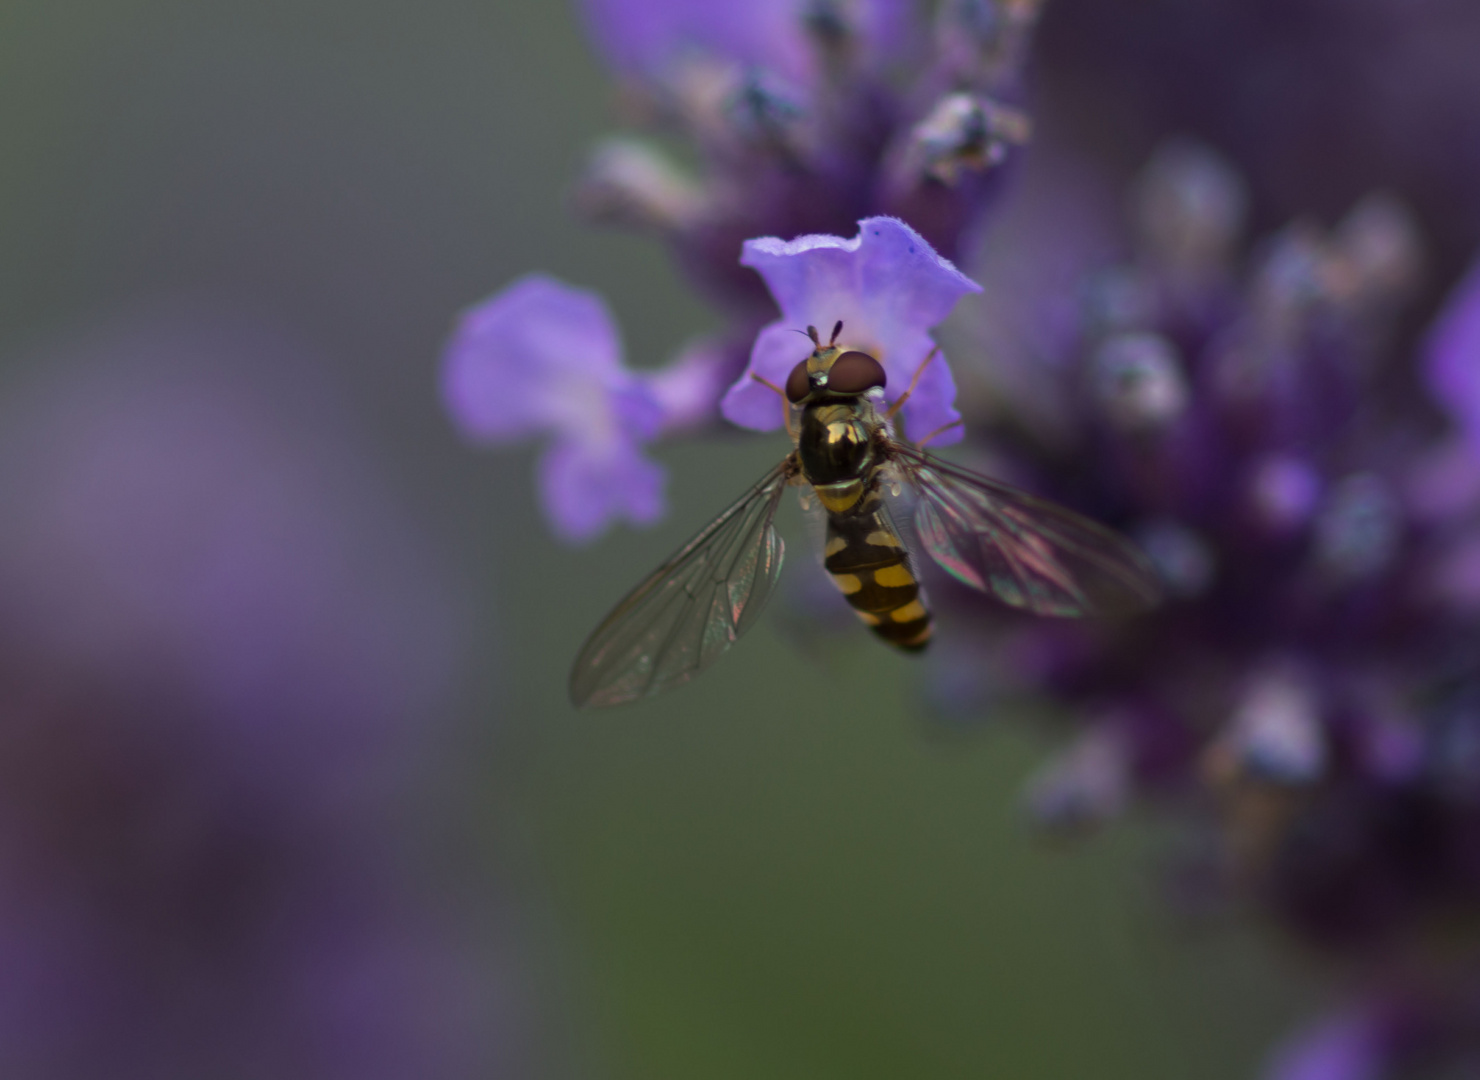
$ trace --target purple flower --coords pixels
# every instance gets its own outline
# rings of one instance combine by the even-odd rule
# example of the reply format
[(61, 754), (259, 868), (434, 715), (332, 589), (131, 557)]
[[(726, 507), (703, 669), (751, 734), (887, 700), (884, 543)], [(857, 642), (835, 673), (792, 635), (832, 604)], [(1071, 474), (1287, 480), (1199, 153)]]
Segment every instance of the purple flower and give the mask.
[[(1087, 826), (1153, 797), (1185, 825), (1202, 894), (1233, 898), (1370, 978), (1375, 1006), (1340, 1016), (1280, 1055), (1279, 1080), (1367, 1080), (1413, 1063), (1474, 1070), (1480, 949), (1457, 942), (1438, 977), (1423, 945), (1455, 915), (1480, 911), (1480, 264), (1457, 289), (1421, 348), (1405, 312), (1436, 309), (1429, 285), (1452, 286), (1480, 240), (1476, 43), (1480, 11), (1470, 0), (1432, 0), (1419, 20), (1401, 0), (1157, 3), (1134, 13), (1090, 0), (1064, 0), (1046, 38), (1047, 141), (1025, 165), (1019, 201), (996, 223), (978, 279), (990, 283), (964, 371), (979, 388), (965, 417), (987, 470), (1135, 535), (1167, 581), (1168, 604), (1132, 623), (1030, 621), (949, 589), (935, 597), (951, 668), (933, 693), (955, 716), (1035, 693), (1078, 718), (1079, 736), (1029, 784), (1025, 808), (1045, 827)], [(793, 331), (843, 322), (842, 342), (880, 357), (896, 402), (934, 347), (931, 331), (977, 283), (955, 270), (1032, 130), (1023, 108), (1022, 76), (1037, 0), (942, 3), (925, 27), (922, 5), (769, 2), (738, 6), (586, 0), (596, 41), (625, 80), (636, 120), (688, 144), (690, 168), (640, 138), (606, 143), (577, 198), (588, 214), (660, 234), (692, 280), (728, 313), (728, 332), (658, 377), (622, 374), (613, 342), (595, 400), (559, 422), (545, 406), (465, 429), (485, 439), (553, 429), (560, 449), (587, 428), (618, 432), (624, 448), (713, 415), (762, 431), (782, 425), (783, 405), (752, 374), (779, 386), (809, 348)], [(901, 413), (905, 435), (919, 440), (960, 419), (951, 369), (937, 356)], [(1176, 133), (1195, 129), (1237, 153), (1239, 166)], [(1250, 244), (1246, 223), (1293, 222)], [(1409, 1002), (1400, 963), (1412, 963), (1423, 991)], [(560, 381), (543, 361), (526, 367), (546, 388)], [(617, 398), (636, 387), (658, 419)], [(1373, 193), (1324, 226), (1361, 189)], [(608, 475), (613, 500), (632, 484)]]
[(756, 0), (735, 4), (706, 2), (702, 0), (583, 0), (581, 5), (595, 42), (613, 68), (621, 73), (655, 80), (670, 76), (685, 62), (707, 62), (724, 66), (767, 69), (801, 87), (815, 80), (820, 59), (819, 48), (834, 24), (844, 25), (871, 47), (897, 48), (910, 8), (909, 0), (859, 0), (853, 3), (819, 3), (814, 0)]
[[(640, 447), (658, 434), (665, 412), (653, 385), (623, 367), (618, 331), (603, 301), (595, 294), (572, 288), (545, 276), (531, 274), (465, 313), (445, 353), (442, 390), (447, 407), (466, 438), (485, 443), (505, 443), (548, 433), (552, 441), (538, 465), (539, 486), (546, 515), (560, 537), (575, 543), (592, 539), (617, 519), (648, 525), (664, 514), (663, 469), (644, 455)], [(680, 416), (695, 411), (692, 389), (677, 378), (663, 388)]]
[[(1475, 444), (1480, 421), (1480, 286), (1474, 276), (1458, 288), (1422, 347), (1399, 335), (1405, 303), (1417, 297), (1425, 245), (1412, 216), (1389, 195), (1364, 198), (1330, 229), (1300, 222), (1252, 245), (1241, 235), (1243, 181), (1216, 153), (1180, 143), (1154, 154), (1136, 183), (1133, 221), (1091, 211), (1115, 203), (1074, 166), (1068, 183), (1049, 158), (983, 269), (994, 303), (988, 366), (971, 373), (993, 384), (992, 412), (966, 418), (1006, 475), (1136, 535), (1166, 577), (1173, 598), (1161, 610), (1124, 625), (1026, 623), (943, 589), (936, 596), (943, 639), (960, 633), (974, 681), (946, 683), (956, 722), (973, 694), (985, 712), (1009, 689), (1032, 688), (1078, 717), (1084, 732), (1028, 789), (1027, 807), (1045, 827), (1088, 824), (1145, 799), (1170, 807), (1192, 838), (1204, 894), (1233, 898), (1365, 975), (1382, 995), (1405, 978), (1393, 965), (1457, 912), (1480, 910), (1480, 664), (1480, 511)], [(1479, 951), (1467, 945), (1448, 958), (1458, 978), (1437, 977), (1417, 1020), (1342, 1020), (1282, 1057), (1278, 1077), (1378, 1077), (1414, 1045), (1441, 1062), (1470, 1061)], [(1454, 420), (1468, 446), (1436, 422), (1424, 391)]]
[(1473, 462), (1480, 462), (1480, 262), (1476, 262), (1467, 276), (1453, 292), (1428, 342), (1425, 374), (1434, 399), (1457, 423), (1469, 445)]
[(1375, 992), (1365, 994), (1300, 1031), (1277, 1048), (1264, 1075), (1265, 1080), (1389, 1080), (1413, 1076), (1473, 1077), (1480, 1066), (1480, 988), (1472, 969), (1437, 978), (1408, 974)]
[(680, 167), (663, 148), (631, 138), (604, 142), (578, 192), (577, 205), (592, 217), (661, 234), (688, 274), (750, 334), (774, 314), (756, 280), (734, 262), (742, 242), (753, 237), (843, 233), (862, 217), (886, 213), (904, 218), (948, 259), (968, 249), (976, 222), (1000, 184), (1002, 169), (1031, 132), (1020, 106), (1022, 65), (1037, 9), (1036, 2), (945, 4), (928, 27), (923, 5), (901, 0), (766, 0), (751, 4), (716, 4), (693, 0), (586, 0), (585, 9), (596, 43), (615, 68), (628, 78), (635, 120), (691, 143), (696, 167)]
[[(770, 237), (746, 241), (741, 262), (761, 273), (782, 311), (782, 318), (760, 330), (746, 370), (720, 403), (723, 415), (737, 425), (767, 431), (782, 426), (783, 416), (776, 393), (750, 376), (757, 375), (782, 387), (793, 367), (809, 353), (810, 346), (794, 332), (812, 324), (826, 334), (839, 319), (844, 324), (840, 342), (875, 356), (886, 368), (888, 401), (896, 401), (919, 373), (918, 383), (902, 411), (906, 434), (917, 440), (961, 420), (954, 406), (956, 388), (943, 354), (921, 368), (936, 347), (929, 331), (943, 321), (960, 298), (982, 288), (938, 255), (920, 235), (896, 218), (876, 217), (859, 221), (859, 234), (852, 241), (822, 234), (785, 241)], [(950, 429), (938, 436), (937, 444), (960, 441), (960, 429)]]
[[(903, 0), (772, 0), (732, 5), (686, 0), (582, 0), (596, 46), (624, 79), (628, 115), (644, 126), (690, 144), (692, 166), (654, 142), (629, 136), (602, 140), (574, 200), (587, 217), (657, 233), (669, 243), (686, 276), (722, 308), (728, 324), (716, 338), (693, 345), (663, 372), (639, 375), (621, 367), (616, 331), (600, 300), (539, 277), (526, 279), (466, 314), (446, 354), (443, 397), (464, 435), (481, 442), (507, 442), (546, 433), (554, 438), (539, 467), (545, 513), (558, 534), (571, 542), (591, 539), (615, 519), (646, 524), (663, 514), (662, 472), (641, 450), (655, 436), (712, 423), (721, 416), (720, 397), (750, 363), (770, 372), (794, 354), (775, 324), (777, 299), (789, 324), (848, 322), (851, 341), (882, 354), (893, 396), (902, 393), (933, 346), (929, 333), (963, 292), (977, 289), (947, 261), (972, 247), (976, 227), (1032, 126), (1021, 108), (1023, 64), (1039, 6), (1031, 0), (944, 4), (927, 25), (925, 6)], [(903, 414), (907, 433), (919, 438), (957, 419), (951, 371), (937, 358)], [(746, 381), (726, 398), (725, 416), (749, 427), (774, 427), (781, 408), (766, 412), (764, 389)], [(813, 289), (780, 268), (792, 253), (834, 276)], [(840, 241), (862, 218), (876, 222), (880, 235)], [(789, 245), (756, 237), (802, 237)]]
[(236, 1075), (338, 1078), (510, 1075), (518, 1069), (511, 996), (480, 932), (456, 923), (428, 889), (409, 803), (449, 695), (464, 626), (448, 589), (317, 393), (304, 392), (317, 358), (258, 325), (216, 315), (162, 313), (108, 326), (92, 338), (50, 351), (31, 385), (7, 388), (0, 469), (0, 699), (0, 1072), (18, 1076), (137, 1078)]
[(1303, 1032), (1278, 1050), (1266, 1074), (1266, 1080), (1380, 1080), (1385, 1058), (1382, 1033), (1369, 1009), (1333, 1016)]

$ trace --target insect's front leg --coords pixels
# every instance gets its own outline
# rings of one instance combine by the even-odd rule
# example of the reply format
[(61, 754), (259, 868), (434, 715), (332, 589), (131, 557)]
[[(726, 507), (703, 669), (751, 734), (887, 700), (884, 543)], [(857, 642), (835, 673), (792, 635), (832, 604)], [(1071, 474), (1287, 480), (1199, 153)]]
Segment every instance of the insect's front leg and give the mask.
[(902, 395), (890, 406), (885, 415), (885, 419), (892, 421), (910, 398), (917, 386), (921, 377), (928, 366), (940, 352), (940, 348), (936, 346), (927, 355), (917, 368), (909, 384)]
[(794, 427), (792, 403), (783, 389), (757, 373), (752, 373), (750, 378), (779, 394), (782, 405), (784, 426), (789, 437), (795, 441), (797, 437)]

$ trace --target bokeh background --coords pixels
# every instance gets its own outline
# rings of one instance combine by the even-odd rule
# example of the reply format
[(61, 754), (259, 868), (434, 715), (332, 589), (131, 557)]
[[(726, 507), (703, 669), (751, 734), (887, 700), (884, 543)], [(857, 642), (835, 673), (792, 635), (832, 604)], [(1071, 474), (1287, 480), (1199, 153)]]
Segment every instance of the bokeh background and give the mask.
[[(585, 633), (620, 594), (778, 456), (778, 440), (735, 436), (658, 452), (672, 472), (668, 520), (573, 551), (551, 542), (533, 502), (533, 450), (488, 453), (458, 443), (435, 393), (439, 350), (456, 311), (529, 270), (545, 270), (608, 296), (639, 366), (716, 325), (654, 243), (583, 226), (565, 200), (591, 142), (613, 125), (611, 87), (567, 4), (524, 2), (9, 0), (0, 15), (0, 432), (6, 724), (0, 1058), (10, 1076), (1051, 1077), (1253, 1076), (1275, 1040), (1315, 1010), (1322, 978), (1260, 927), (1169, 923), (1147, 882), (1168, 839), (1136, 816), (1079, 843), (1045, 844), (1021, 827), (1017, 791), (1053, 742), (1008, 715), (963, 732), (925, 714), (910, 665), (859, 634), (821, 647), (774, 617), (702, 681), (669, 698), (607, 715), (575, 714), (565, 702), (565, 669)], [(1064, 122), (1093, 127), (1065, 87)], [(1129, 171), (1155, 140), (1116, 149)]]

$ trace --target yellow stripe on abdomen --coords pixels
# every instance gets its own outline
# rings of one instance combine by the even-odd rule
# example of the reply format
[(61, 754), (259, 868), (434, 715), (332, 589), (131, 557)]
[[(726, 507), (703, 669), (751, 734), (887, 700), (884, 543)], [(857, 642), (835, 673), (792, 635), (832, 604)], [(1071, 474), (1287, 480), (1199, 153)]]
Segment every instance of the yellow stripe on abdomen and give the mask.
[(875, 633), (897, 647), (910, 651), (920, 650), (929, 642), (932, 618), (921, 599), (919, 582), (910, 568), (905, 547), (880, 514), (830, 515), (825, 553), (825, 566), (843, 595)]

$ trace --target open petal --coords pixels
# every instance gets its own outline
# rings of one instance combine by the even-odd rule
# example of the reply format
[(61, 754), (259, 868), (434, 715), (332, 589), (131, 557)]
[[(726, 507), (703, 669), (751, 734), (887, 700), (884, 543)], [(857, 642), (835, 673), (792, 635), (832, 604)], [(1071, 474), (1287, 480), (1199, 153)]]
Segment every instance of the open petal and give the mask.
[(642, 526), (657, 521), (665, 511), (664, 489), (666, 476), (662, 467), (643, 455), (635, 443), (622, 439), (599, 443), (572, 439), (559, 441), (546, 452), (539, 464), (539, 486), (546, 515), (561, 538), (574, 543), (592, 540), (616, 520), (625, 520)]
[(444, 356), (442, 388), (445, 404), (463, 434), (486, 442), (523, 438), (552, 427), (572, 426), (571, 405), (589, 404), (592, 396), (620, 391), (632, 378), (620, 365), (620, 342), (615, 324), (601, 297), (542, 275), (529, 275), (464, 313)]
[(722, 415), (732, 423), (755, 430), (772, 430), (784, 426), (785, 418), (781, 397), (773, 390), (751, 378), (753, 374), (765, 379), (778, 388), (784, 386), (791, 370), (800, 361), (805, 360), (812, 350), (811, 342), (793, 331), (802, 327), (791, 328), (779, 323), (774, 323), (760, 330), (745, 372), (725, 393), (720, 406)]
[(661, 369), (639, 374), (643, 386), (658, 412), (659, 431), (666, 433), (698, 427), (714, 421), (717, 404), (743, 356), (743, 345), (718, 338), (705, 338), (692, 341), (671, 363)]
[[(879, 217), (860, 221), (860, 234), (851, 240), (825, 235), (804, 236), (788, 242), (771, 237), (747, 241), (741, 262), (761, 272), (783, 313), (783, 319), (764, 329), (757, 339), (747, 372), (724, 397), (722, 414), (739, 425), (767, 431), (780, 425), (782, 415), (772, 392), (749, 377), (754, 372), (779, 385), (794, 365), (811, 351), (806, 339), (791, 332), (813, 324), (826, 334), (839, 319), (845, 324), (840, 341), (873, 354), (883, 364), (888, 378), (887, 399), (896, 401), (919, 372), (921, 378), (903, 412), (906, 434), (917, 439), (960, 418), (954, 407), (955, 385), (945, 358), (939, 354), (921, 373), (921, 366), (936, 346), (928, 331), (945, 319), (960, 298), (981, 288), (939, 255), (913, 229), (897, 219)], [(961, 436), (953, 431), (939, 440), (943, 444)]]
[(841, 305), (845, 310), (838, 318), (863, 317), (884, 324), (905, 324), (923, 329), (942, 323), (959, 298), (982, 288), (936, 252), (919, 234), (898, 218), (875, 217), (859, 221), (860, 235), (848, 240), (830, 235), (808, 235), (788, 241), (767, 237), (745, 241), (741, 264), (755, 268), (764, 277), (786, 320), (794, 322)]
[[(542, 503), (556, 533), (575, 543), (593, 538), (617, 518), (646, 525), (662, 515), (664, 471), (639, 449), (665, 426), (665, 403), (654, 380), (630, 372), (622, 365), (616, 327), (600, 297), (542, 276), (527, 277), (464, 314), (446, 354), (443, 372), (443, 395), (456, 424), (467, 436), (482, 441), (510, 441), (546, 433), (555, 437), (539, 468)], [(676, 388), (667, 387), (675, 408), (694, 407)]]

